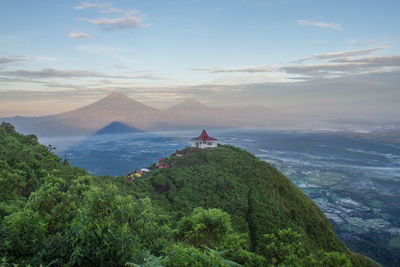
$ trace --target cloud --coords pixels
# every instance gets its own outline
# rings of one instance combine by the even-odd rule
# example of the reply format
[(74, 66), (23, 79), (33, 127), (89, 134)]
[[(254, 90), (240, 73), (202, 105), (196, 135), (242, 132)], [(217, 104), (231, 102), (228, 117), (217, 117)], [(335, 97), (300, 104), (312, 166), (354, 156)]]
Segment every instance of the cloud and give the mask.
[[(233, 68), (229, 69), (215, 68), (192, 68), (191, 71), (199, 71), (211, 73), (248, 73), (252, 74), (265, 73), (253, 81), (260, 82), (267, 80), (272, 80), (285, 83), (289, 82), (304, 81), (316, 78), (326, 78), (358, 76), (359, 75), (374, 72), (388, 72), (395, 71), (396, 66), (400, 68), (400, 55), (395, 55), (379, 57), (368, 57), (355, 59), (350, 57), (344, 57), (349, 55), (356, 56), (369, 54), (387, 47), (379, 47), (371, 49), (355, 51), (339, 52), (315, 55), (298, 61), (300, 62), (312, 59), (334, 59), (325, 64), (305, 65), (289, 65), (281, 67), (265, 66), (259, 66), (243, 68)], [(271, 79), (275, 77), (267, 77), (268, 73), (276, 73), (278, 79)], [(234, 83), (239, 84), (241, 79), (237, 78)], [(227, 82), (226, 79), (221, 82)], [(250, 84), (249, 80), (246, 81)]]
[[(170, 80), (169, 78), (161, 77), (162, 76), (148, 75), (138, 75), (136, 76), (126, 76), (127, 81), (121, 81), (123, 82), (116, 80), (118, 81), (105, 80), (101, 80), (100, 83), (105, 84), (122, 84), (131, 85), (132, 83), (131, 79), (132, 80)], [(139, 73), (138, 71), (137, 73)]]
[(0, 56), (0, 65), (18, 62), (25, 61), (33, 61), (37, 60), (42, 61), (53, 61), (57, 60), (56, 58), (46, 57), (27, 56), (23, 55), (11, 55), (7, 56)]
[(359, 41), (355, 39), (350, 40), (349, 42), (354, 45), (359, 46), (366, 45), (377, 44), (390, 43), (390, 39), (388, 38), (378, 38), (380, 39), (376, 39), (364, 41)]
[(81, 32), (72, 32), (67, 35), (71, 38), (79, 38), (84, 39), (93, 37), (92, 36), (92, 35), (87, 33)]
[(306, 75), (319, 76), (325, 76), (333, 72), (333, 73), (337, 75), (345, 71), (351, 71), (362, 66), (361, 64), (348, 64), (334, 63), (330, 63), (328, 64), (323, 64), (307, 66), (286, 66), (281, 68), (280, 70), (287, 72), (285, 73), (294, 74)]
[(47, 82), (43, 81), (28, 79), (18, 78), (0, 77), (0, 83), (28, 83), (43, 84), (47, 84)]
[(320, 54), (316, 54), (309, 57), (303, 58), (295, 61), (293, 62), (299, 63), (310, 60), (321, 60), (337, 58), (346, 57), (368, 55), (377, 51), (379, 51), (390, 47), (388, 46), (382, 46), (378, 47), (369, 49), (361, 50), (346, 51), (334, 52)]
[(26, 60), (26, 57), (24, 56), (20, 56), (16, 55), (14, 56), (1, 56), (0, 59), (0, 64), (6, 64), (15, 62), (24, 61)]
[(87, 45), (80, 45), (73, 48), (77, 50), (86, 53), (102, 57), (102, 58), (107, 57), (109, 57), (118, 62), (123, 62), (130, 63), (129, 59), (126, 55), (127, 49), (125, 48), (118, 47), (106, 46), (99, 44), (89, 44)]
[(327, 28), (338, 30), (343, 30), (342, 26), (340, 24), (334, 23), (329, 23), (318, 21), (303, 20), (299, 20), (296, 22), (300, 25), (313, 26)]
[(25, 78), (36, 79), (59, 78), (66, 78), (89, 77), (97, 77), (120, 78), (125, 78), (127, 77), (107, 75), (101, 73), (81, 70), (59, 70), (48, 68), (47, 69), (37, 70), (39, 71), (25, 70), (4, 71), (0, 71), (0, 76), (13, 77)]
[(277, 71), (277, 68), (272, 67), (268, 66), (260, 66), (258, 67), (251, 67), (241, 68), (227, 69), (217, 68), (213, 69), (203, 68), (193, 68), (190, 70), (195, 71), (203, 71), (213, 73), (255, 73), (268, 72), (272, 72)]
[(400, 55), (395, 55), (383, 57), (369, 57), (358, 59), (350, 58), (353, 56), (359, 56), (368, 55), (387, 48), (390, 46), (380, 46), (375, 48), (360, 50), (334, 52), (322, 54), (318, 54), (295, 61), (297, 63), (299, 63), (310, 60), (325, 60), (334, 59), (325, 64), (294, 66), (284, 66), (279, 68), (271, 66), (258, 66), (242, 68), (232, 68), (228, 69), (222, 68), (192, 68), (191, 71), (199, 71), (213, 73), (268, 73), (273, 72), (293, 75), (295, 76), (287, 76), (284, 80), (280, 79), (285, 82), (299, 80), (306, 80), (315, 77), (331, 78), (335, 77), (348, 76), (375, 71), (388, 71), (387, 68), (400, 66)]
[(129, 67), (125, 65), (119, 64), (115, 64), (114, 67), (118, 69), (129, 69)]
[(124, 9), (116, 8), (110, 3), (106, 2), (102, 3), (98, 2), (94, 2), (86, 1), (85, 2), (81, 2), (78, 6), (75, 7), (76, 10), (83, 10), (85, 9), (94, 7), (99, 8), (101, 13), (122, 13), (126, 12)]
[(88, 8), (95, 7), (98, 5), (94, 3), (89, 3), (88, 1), (86, 2), (82, 2), (77, 6), (74, 8), (77, 10), (83, 10)]
[(345, 58), (341, 58), (334, 60), (329, 63), (325, 64), (312, 65), (304, 66), (287, 66), (279, 69), (286, 72), (286, 73), (295, 74), (317, 76), (335, 76), (335, 77), (343, 75), (349, 76), (353, 75), (357, 75), (364, 72), (379, 71), (387, 71), (387, 68), (400, 67), (400, 55), (390, 55), (392, 56), (376, 57), (368, 57), (359, 59)]
[(151, 25), (142, 23), (144, 15), (140, 15), (135, 9), (125, 9), (115, 8), (111, 3), (105, 2), (95, 2), (85, 1), (87, 2), (82, 2), (74, 8), (77, 10), (82, 10), (94, 7), (100, 9), (100, 13), (120, 13), (124, 15), (122, 17), (112, 18), (104, 18), (94, 19), (82, 18), (82, 20), (86, 21), (98, 26), (103, 30), (107, 31), (120, 30), (126, 30), (135, 28), (140, 27), (146, 27)]
[(130, 78), (136, 79), (151, 80), (170, 80), (170, 79), (163, 77), (156, 76), (150, 75), (143, 75), (139, 76), (134, 76)]
[[(36, 80), (28, 80), (31, 79), (41, 79), (62, 78), (66, 79), (71, 78), (101, 78), (118, 79), (122, 79), (123, 83), (130, 84), (132, 83), (132, 80), (170, 80), (167, 78), (149, 74), (147, 75), (128, 75), (124, 76), (103, 74), (103, 73), (81, 70), (58, 70), (49, 68), (36, 71), (30, 70), (22, 70), (4, 71), (0, 71), (0, 81), (9, 82), (36, 82)], [(97, 86), (101, 86), (105, 80), (101, 80), (103, 81), (95, 85)], [(141, 73), (148, 71), (139, 71), (132, 73), (135, 74)], [(107, 82), (116, 84), (121, 82), (112, 81)], [(13, 77), (11, 79), (6, 77)]]
[(88, 19), (84, 18), (83, 20), (87, 21), (93, 24), (98, 26), (103, 30), (107, 31), (120, 30), (126, 30), (141, 27), (146, 27), (151, 25), (149, 24), (143, 24), (142, 21), (142, 16), (129, 15), (129, 16), (117, 18), (107, 19), (108, 18), (92, 19)]
[(373, 67), (400, 67), (400, 55), (389, 55), (391, 56), (375, 57), (369, 57), (358, 59), (346, 58), (342, 58), (334, 60), (334, 62), (340, 63), (353, 64), (361, 64), (362, 66)]

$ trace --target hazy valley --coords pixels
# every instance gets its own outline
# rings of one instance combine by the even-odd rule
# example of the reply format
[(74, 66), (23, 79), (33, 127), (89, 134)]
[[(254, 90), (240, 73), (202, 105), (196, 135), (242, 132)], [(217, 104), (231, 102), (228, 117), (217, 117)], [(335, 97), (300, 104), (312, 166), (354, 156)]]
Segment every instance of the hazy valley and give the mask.
[[(338, 135), (330, 133), (315, 133), (242, 129), (216, 129), (210, 128), (209, 133), (219, 138), (221, 143), (234, 145), (245, 149), (261, 159), (271, 163), (286, 175), (322, 209), (327, 217), (333, 224), (339, 237), (352, 249), (369, 256), (389, 266), (396, 266), (400, 248), (399, 242), (400, 232), (400, 210), (398, 204), (400, 200), (400, 144)], [(124, 175), (130, 171), (150, 165), (159, 158), (166, 157), (177, 150), (189, 145), (188, 140), (197, 135), (201, 129), (193, 130), (169, 131), (148, 133), (144, 132), (135, 132), (119, 134), (96, 135), (79, 137), (56, 137), (40, 138), (41, 142), (54, 145), (60, 157), (66, 156), (73, 165), (84, 167), (95, 175)]]
[[(166, 157), (177, 150), (189, 145), (188, 140), (198, 134), (202, 127), (208, 128), (224, 144), (231, 144), (244, 148), (261, 159), (273, 164), (286, 175), (304, 192), (315, 201), (334, 225), (339, 237), (352, 249), (369, 256), (390, 266), (396, 266), (400, 248), (400, 211), (398, 207), (400, 190), (400, 147), (396, 124), (379, 125), (375, 123), (363, 123), (355, 124), (351, 121), (319, 120), (282, 114), (261, 106), (211, 108), (193, 99), (189, 99), (166, 110), (158, 110), (135, 101), (122, 94), (114, 93), (94, 103), (79, 109), (57, 115), (31, 118), (21, 117), (6, 119), (16, 125), (17, 129), (27, 133), (38, 133), (40, 142), (56, 147), (55, 151), (60, 157), (69, 159), (72, 165), (82, 167), (96, 175), (108, 175), (121, 176), (135, 169), (147, 166), (162, 157)], [(256, 129), (265, 127), (271, 130)], [(324, 128), (325, 124), (332, 128)]]
[(38, 117), (20, 117), (2, 118), (1, 120), (13, 123), (18, 130), (24, 133), (32, 133), (42, 137), (55, 136), (76, 136), (93, 134), (112, 123), (118, 122), (132, 128), (143, 131), (172, 131), (205, 127), (222, 128), (238, 128), (303, 131), (312, 132), (326, 132), (363, 137), (364, 138), (400, 142), (400, 124), (395, 121), (382, 122), (373, 120), (369, 121), (349, 120), (319, 116), (312, 116), (296, 115), (296, 113), (281, 113), (262, 106), (253, 105), (233, 107), (211, 107), (203, 104), (193, 99), (187, 99), (167, 109), (161, 110), (143, 104), (119, 93), (112, 93), (104, 98), (81, 108), (60, 114)]

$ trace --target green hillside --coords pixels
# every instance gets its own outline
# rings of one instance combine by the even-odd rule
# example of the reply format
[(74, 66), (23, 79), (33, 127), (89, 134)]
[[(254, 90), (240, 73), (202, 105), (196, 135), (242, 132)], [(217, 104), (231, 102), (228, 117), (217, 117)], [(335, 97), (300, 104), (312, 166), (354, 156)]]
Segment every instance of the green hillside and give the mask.
[(252, 249), (256, 250), (260, 247), (263, 234), (276, 232), (282, 229), (290, 227), (305, 236), (305, 245), (307, 249), (314, 251), (318, 249), (344, 251), (345, 247), (334, 234), (332, 227), (318, 207), (287, 178), (271, 165), (260, 160), (251, 154), (232, 146), (221, 146), (216, 149), (206, 150), (195, 150), (190, 154), (180, 158), (174, 156), (169, 159), (172, 169), (161, 169), (154, 171), (144, 179), (137, 180), (138, 190), (151, 197), (154, 202), (178, 217), (191, 212), (195, 207), (200, 206), (206, 208), (218, 208), (228, 212), (231, 216), (236, 231), (249, 233), (249, 244)]
[(243, 150), (230, 146), (223, 146), (210, 150), (184, 150), (190, 153), (181, 158), (174, 156), (166, 159), (172, 168), (156, 169), (132, 182), (123, 177), (94, 177), (82, 169), (71, 167), (66, 159), (62, 160), (52, 153), (52, 147), (41, 146), (34, 135), (26, 136), (16, 133), (11, 124), (2, 123), (0, 129), (0, 266), (26, 265), (61, 266), (80, 265), (95, 266), (285, 266), (378, 266), (374, 262), (363, 256), (351, 253), (335, 235), (331, 226), (317, 206), (276, 169)]

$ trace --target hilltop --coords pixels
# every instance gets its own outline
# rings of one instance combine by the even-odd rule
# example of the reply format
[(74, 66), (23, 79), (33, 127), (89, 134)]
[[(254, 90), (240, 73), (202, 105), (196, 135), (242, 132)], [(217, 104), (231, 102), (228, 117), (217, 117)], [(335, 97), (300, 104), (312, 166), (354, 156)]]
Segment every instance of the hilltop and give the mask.
[(288, 265), (309, 266), (378, 266), (374, 262), (363, 256), (350, 252), (335, 235), (331, 226), (317, 206), (276, 169), (247, 152), (231, 146), (223, 146), (209, 150), (184, 150), (190, 153), (181, 158), (173, 155), (166, 160), (172, 168), (156, 169), (134, 181), (129, 181), (124, 177), (114, 178), (105, 176), (94, 177), (81, 169), (70, 166), (67, 159), (62, 160), (52, 153), (52, 147), (41, 146), (34, 135), (25, 136), (16, 132), (11, 124), (3, 123), (0, 127), (0, 204), (0, 254), (4, 264), (58, 265), (133, 266), (137, 264), (144, 266), (232, 266), (240, 264), (246, 266)]
[(303, 193), (286, 177), (270, 164), (260, 160), (253, 155), (236, 147), (219, 145), (219, 148), (202, 150), (189, 148), (185, 149), (183, 157), (172, 156), (165, 161), (171, 165), (171, 169), (160, 169), (152, 172), (143, 179), (136, 180), (136, 189), (142, 196), (150, 196), (154, 203), (166, 210), (177, 220), (182, 216), (187, 216), (196, 207), (200, 206), (204, 208), (217, 208), (230, 213), (234, 229), (241, 233), (246, 233), (247, 240), (250, 250), (257, 252), (262, 251), (264, 245), (263, 235), (267, 233), (276, 233), (280, 230), (290, 228), (301, 234), (304, 247), (307, 251), (315, 253), (319, 250), (330, 251), (337, 251), (349, 255), (355, 265), (368, 263), (363, 257), (351, 253), (336, 236), (330, 223), (315, 203)]

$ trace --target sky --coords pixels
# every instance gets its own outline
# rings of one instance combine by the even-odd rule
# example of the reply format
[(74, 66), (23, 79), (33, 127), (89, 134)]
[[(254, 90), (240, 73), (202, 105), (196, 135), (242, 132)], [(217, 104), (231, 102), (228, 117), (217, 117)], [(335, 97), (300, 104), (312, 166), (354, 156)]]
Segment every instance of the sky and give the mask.
[(166, 108), (187, 98), (194, 98), (211, 106), (228, 106), (262, 105), (281, 112), (301, 114), (312, 114), (330, 117), (369, 119), (395, 119), (400, 117), (400, 1), (361, 1), (278, 0), (144, 0), (86, 1), (62, 0), (0, 0), (0, 117), (21, 115), (36, 116), (64, 112), (89, 104), (113, 92), (123, 93), (140, 102), (159, 108)]

